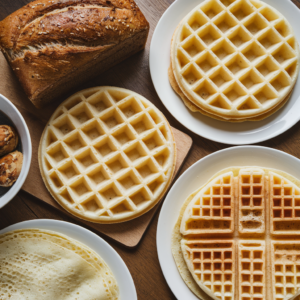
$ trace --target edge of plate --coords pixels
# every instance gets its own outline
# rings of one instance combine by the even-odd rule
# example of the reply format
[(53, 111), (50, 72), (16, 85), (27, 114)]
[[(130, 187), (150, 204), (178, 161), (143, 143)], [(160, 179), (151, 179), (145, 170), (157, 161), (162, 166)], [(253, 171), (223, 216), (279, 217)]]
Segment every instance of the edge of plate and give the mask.
[[(156, 246), (160, 266), (165, 279), (169, 287), (177, 299), (181, 300), (184, 298), (179, 298), (178, 292), (173, 289), (172, 283), (170, 283), (170, 276), (165, 272), (163, 256), (166, 254), (160, 249), (166, 249), (162, 244), (161, 246), (163, 236), (160, 237), (162, 231), (159, 229), (165, 227), (166, 222), (163, 218), (164, 211), (167, 207), (169, 201), (169, 197), (171, 197), (173, 192), (176, 188), (178, 182), (188, 175), (188, 173), (206, 160), (227, 152), (232, 152), (236, 151), (240, 149), (245, 150), (250, 150), (252, 149), (270, 152), (287, 157), (289, 159), (296, 161), (300, 164), (300, 159), (294, 156), (283, 151), (267, 147), (259, 146), (247, 145), (239, 146), (227, 148), (210, 154), (202, 158), (188, 168), (176, 181), (172, 187), (167, 194), (160, 211), (157, 226), (156, 240), (157, 248)], [(190, 290), (183, 281), (182, 281), (187, 290), (196, 298), (187, 298), (190, 299), (198, 299)], [(171, 249), (167, 249), (170, 253), (172, 256)], [(166, 246), (171, 247), (169, 244)], [(179, 280), (182, 280), (181, 276)], [(189, 295), (185, 295), (186, 298)], [(176, 269), (177, 271), (177, 267), (175, 265)], [(174, 226), (174, 224), (171, 225)]]

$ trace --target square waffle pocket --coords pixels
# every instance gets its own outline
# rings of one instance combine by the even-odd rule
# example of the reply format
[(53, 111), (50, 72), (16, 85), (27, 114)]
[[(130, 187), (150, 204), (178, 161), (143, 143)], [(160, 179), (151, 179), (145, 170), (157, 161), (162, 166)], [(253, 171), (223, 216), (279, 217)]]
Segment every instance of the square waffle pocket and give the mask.
[(41, 172), (45, 185), (55, 200), (65, 209), (74, 215), (83, 219), (99, 223), (113, 223), (125, 221), (135, 218), (145, 213), (159, 201), (169, 186), (173, 175), (176, 158), (176, 151), (174, 139), (168, 122), (163, 115), (153, 104), (143, 97), (131, 91), (113, 87), (97, 87), (78, 92), (65, 101), (59, 106), (50, 119), (44, 131), (40, 142), (39, 153), (39, 163)]
[(201, 299), (243, 300), (290, 299), (295, 296), (300, 288), (300, 181), (281, 171), (254, 167), (248, 167), (240, 168), (236, 167), (221, 171), (211, 180), (188, 198), (183, 206), (178, 220), (173, 232), (172, 252), (179, 271), (182, 277), (191, 290)]
[(169, 76), (171, 84), (191, 110), (200, 112), (222, 120), (236, 121), (257, 120), (268, 116), (282, 106), (288, 99), (297, 79), (299, 71), (299, 48), (293, 30), (288, 21), (280, 12), (262, 1), (254, 0), (206, 0), (195, 8), (181, 21), (174, 34), (171, 47), (171, 70), (173, 74)]

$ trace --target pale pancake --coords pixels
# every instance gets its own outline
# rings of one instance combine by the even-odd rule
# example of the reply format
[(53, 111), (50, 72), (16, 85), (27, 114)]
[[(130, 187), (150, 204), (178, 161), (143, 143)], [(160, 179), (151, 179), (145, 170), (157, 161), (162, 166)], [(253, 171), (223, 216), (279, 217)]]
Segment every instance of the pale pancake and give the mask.
[(32, 229), (26, 229), (9, 232), (0, 236), (0, 296), (11, 299), (57, 299), (81, 299), (117, 300), (119, 296), (118, 287), (113, 275), (103, 260), (92, 250), (78, 242), (63, 235), (51, 231)]

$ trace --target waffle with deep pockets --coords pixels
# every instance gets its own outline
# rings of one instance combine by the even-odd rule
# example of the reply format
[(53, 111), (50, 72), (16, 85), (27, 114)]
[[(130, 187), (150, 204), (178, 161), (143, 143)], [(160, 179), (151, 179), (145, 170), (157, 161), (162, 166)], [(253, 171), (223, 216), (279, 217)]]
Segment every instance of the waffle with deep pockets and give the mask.
[(297, 79), (299, 71), (299, 48), (293, 30), (288, 21), (281, 13), (269, 5), (259, 0), (206, 0), (190, 12), (179, 25), (174, 34), (171, 47), (171, 71), (170, 80), (173, 87), (182, 97), (186, 105), (193, 111), (199, 111), (214, 118), (231, 121), (257, 120), (268, 116), (282, 106), (288, 99)]
[(189, 208), (189, 212), (185, 214), (184, 221), (181, 225), (181, 232), (186, 235), (191, 234), (202, 234), (221, 233), (223, 232), (228, 233), (232, 233), (234, 229), (234, 219), (233, 221), (235, 203), (232, 199), (234, 191), (234, 185), (232, 173), (228, 173), (221, 178), (217, 178), (210, 183), (205, 190), (201, 190), (197, 196), (197, 198)]
[(46, 186), (56, 201), (69, 212), (83, 219), (100, 223), (109, 223), (126, 221), (135, 218), (151, 209), (161, 198), (170, 184), (174, 170), (176, 158), (176, 150), (173, 135), (169, 124), (162, 113), (150, 102), (140, 95), (129, 90), (112, 87), (97, 87), (84, 90), (73, 95), (60, 105), (49, 120), (41, 139), (39, 151), (39, 161), (41, 173)]
[(180, 274), (188, 286), (200, 299), (247, 300), (283, 299), (288, 300), (295, 296), (300, 286), (300, 181), (288, 174), (278, 170), (255, 167), (234, 167), (220, 171), (207, 183), (187, 199), (181, 210), (179, 218), (173, 232), (172, 247), (173, 255)]

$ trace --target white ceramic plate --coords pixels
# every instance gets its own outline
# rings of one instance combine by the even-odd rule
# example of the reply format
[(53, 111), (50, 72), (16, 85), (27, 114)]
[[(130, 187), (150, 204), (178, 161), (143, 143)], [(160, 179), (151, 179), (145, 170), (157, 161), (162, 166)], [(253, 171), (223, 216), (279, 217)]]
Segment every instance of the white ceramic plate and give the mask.
[[(32, 153), (31, 137), (27, 126), (22, 116), (16, 107), (6, 98), (0, 94), (0, 111), (6, 115), (10, 119), (17, 131), (19, 135), (21, 143), (23, 156), (23, 164), (21, 172), (19, 177), (11, 188), (1, 188), (0, 207), (1, 208), (14, 198), (19, 191), (23, 185), (27, 177), (30, 168)], [(6, 125), (5, 123), (0, 125)], [(7, 191), (3, 190), (7, 189)]]
[[(208, 139), (218, 142), (235, 145), (251, 144), (260, 142), (274, 137), (284, 132), (297, 123), (300, 119), (300, 101), (298, 101), (300, 94), (300, 80), (297, 81), (294, 91), (290, 99), (286, 105), (276, 113), (264, 120), (256, 122), (233, 123), (218, 121), (205, 116), (200, 113), (193, 113), (188, 110), (180, 99), (170, 86), (168, 78), (168, 70), (170, 62), (170, 45), (172, 36), (176, 28), (182, 19), (196, 6), (205, 0), (177, 0), (166, 11), (158, 23), (153, 35), (150, 50), (150, 71), (154, 86), (162, 102), (169, 111), (180, 123), (193, 132)], [(298, 41), (300, 41), (300, 32), (299, 28), (300, 10), (289, 0), (265, 0), (265, 2), (271, 5), (281, 12), (288, 19), (295, 30), (295, 34)]]
[(0, 234), (10, 231), (20, 229), (33, 228), (49, 230), (64, 234), (84, 244), (92, 249), (103, 258), (112, 271), (118, 283), (120, 291), (120, 300), (137, 300), (137, 295), (134, 283), (130, 273), (125, 263), (116, 251), (104, 240), (92, 232), (84, 228), (74, 224), (62, 221), (54, 220), (48, 220), (40, 219), (38, 220), (32, 220), (18, 223), (10, 226), (0, 231)]
[(158, 222), (157, 235), (157, 248), (159, 260), (163, 273), (169, 286), (178, 300), (199, 300), (190, 290), (186, 285), (180, 276), (173, 258), (171, 250), (171, 237), (173, 229), (178, 218), (180, 209), (183, 203), (190, 194), (206, 183), (209, 178), (219, 171), (228, 167), (235, 166), (256, 166), (267, 167), (282, 170), (300, 179), (300, 160), (293, 156), (277, 150), (269, 148), (257, 146), (241, 146), (231, 148), (216, 152), (203, 158), (193, 165), (181, 175), (167, 195), (161, 210)]

